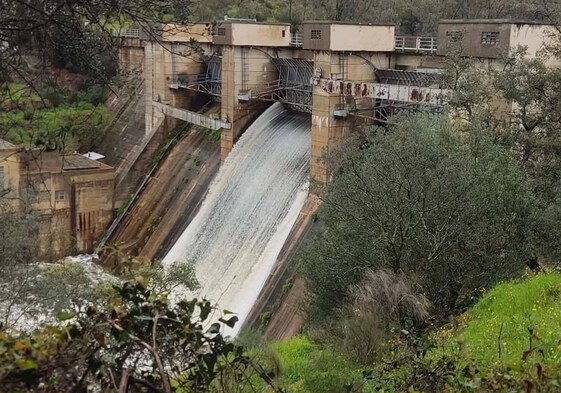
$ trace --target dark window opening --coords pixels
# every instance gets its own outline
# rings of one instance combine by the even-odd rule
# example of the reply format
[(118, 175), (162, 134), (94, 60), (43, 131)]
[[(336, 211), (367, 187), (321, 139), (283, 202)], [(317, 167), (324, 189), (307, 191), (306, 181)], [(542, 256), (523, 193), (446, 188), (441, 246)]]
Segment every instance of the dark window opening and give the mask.
[(482, 32), (481, 37), (481, 43), (484, 45), (496, 45), (500, 43), (500, 32)]
[(284, 38), (286, 35), (286, 31), (284, 30), (282, 30), (282, 37)]
[(460, 31), (450, 31), (446, 33), (446, 34), (448, 42), (452, 43), (457, 42), (461, 42), (463, 38), (463, 33)]
[(217, 31), (217, 35), (220, 36), (225, 36), (226, 34), (226, 29), (224, 28), (218, 28)]

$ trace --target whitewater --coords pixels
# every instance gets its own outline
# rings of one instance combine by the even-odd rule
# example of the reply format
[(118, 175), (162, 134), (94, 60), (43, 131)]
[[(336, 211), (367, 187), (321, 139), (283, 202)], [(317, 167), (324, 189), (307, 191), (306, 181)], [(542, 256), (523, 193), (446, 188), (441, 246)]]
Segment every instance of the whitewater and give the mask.
[(215, 302), (219, 309), (235, 312), (240, 321), (229, 334), (236, 335), (256, 300), (304, 204), (308, 191), (310, 132), (310, 117), (285, 110), (280, 103), (275, 103), (247, 129), (221, 167), (211, 185), (198, 213), (163, 259), (163, 265), (168, 266), (175, 262), (189, 262), (194, 264), (200, 289), (189, 294)]

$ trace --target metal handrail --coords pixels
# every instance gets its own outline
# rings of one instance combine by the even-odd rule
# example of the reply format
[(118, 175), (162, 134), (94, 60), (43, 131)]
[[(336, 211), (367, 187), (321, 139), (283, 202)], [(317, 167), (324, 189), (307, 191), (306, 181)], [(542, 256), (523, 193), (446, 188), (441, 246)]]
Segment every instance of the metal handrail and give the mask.
[(303, 45), (303, 37), (301, 33), (293, 33), (291, 36), (291, 38), (290, 45), (296, 47), (302, 47)]
[(132, 28), (128, 29), (115, 29), (112, 31), (112, 35), (117, 37), (132, 38), (139, 38), (140, 36), (140, 29), (138, 28)]
[(436, 37), (410, 36), (395, 36), (395, 49), (399, 51), (403, 51), (424, 52), (432, 53), (436, 52), (438, 48), (437, 41)]

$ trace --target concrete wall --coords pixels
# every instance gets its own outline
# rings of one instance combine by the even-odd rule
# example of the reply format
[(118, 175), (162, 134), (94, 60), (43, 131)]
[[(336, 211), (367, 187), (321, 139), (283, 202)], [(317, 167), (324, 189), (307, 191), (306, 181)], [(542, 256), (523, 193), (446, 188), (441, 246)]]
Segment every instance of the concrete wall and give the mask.
[(212, 27), (210, 23), (196, 23), (185, 26), (184, 25), (168, 24), (161, 26), (161, 41), (165, 42), (188, 43), (192, 40), (201, 43), (212, 43), (212, 33), (211, 29)]
[[(454, 48), (461, 47), (461, 54), (465, 56), (484, 58), (500, 58), (519, 46), (524, 46), (528, 48), (527, 55), (533, 58), (550, 38), (555, 31), (552, 26), (528, 22), (515, 22), (507, 20), (487, 20), (459, 21), (449, 20), (441, 21), (438, 27), (438, 55), (444, 55)], [(498, 43), (485, 43), (484, 33), (499, 33)], [(462, 34), (461, 40), (455, 43), (450, 41), (450, 34)]]
[[(478, 21), (441, 21), (438, 26), (438, 55), (445, 55), (452, 50), (461, 49), (462, 56), (488, 58), (498, 58), (507, 54), (510, 48), (510, 25), (501, 20), (482, 20)], [(482, 44), (482, 33), (499, 33), (498, 43), (494, 44)], [(449, 35), (458, 35), (458, 41), (456, 41)]]
[(331, 41), (331, 25), (326, 23), (318, 22), (305, 22), (302, 26), (302, 33), (303, 49), (310, 50), (329, 50)]
[(277, 47), (289, 47), (291, 38), (290, 24), (285, 24), (257, 23), (224, 21), (217, 24), (215, 28), (213, 39), (213, 43), (217, 45), (252, 46)]
[(19, 154), (17, 154), (18, 149), (0, 149), (0, 168), (2, 173), (3, 183), (0, 183), (0, 190), (8, 191), (8, 193), (4, 195), (3, 202), (7, 203), (13, 209), (20, 211), (22, 203), (21, 203), (19, 186), (21, 173), (20, 168), (20, 161)]
[(243, 91), (252, 91), (257, 92), (268, 84), (278, 78), (278, 73), (271, 62), (271, 54), (254, 48), (234, 46), (223, 46), (222, 51), (222, 93), (221, 100), (222, 106), (221, 110), (222, 118), (233, 124), (230, 130), (222, 130), (221, 143), (221, 154), (222, 160), (227, 156), (247, 126), (257, 117), (267, 104), (262, 102), (244, 102), (238, 100), (238, 94)]
[(232, 25), (232, 45), (277, 47), (286, 47), (290, 45), (291, 35), (290, 24), (269, 24), (265, 25), (247, 24), (236, 24), (238, 23)]
[[(112, 220), (114, 207), (114, 169), (104, 164), (86, 159), (77, 154), (64, 157), (55, 151), (49, 152), (42, 152), (38, 150), (13, 149), (9, 150), (0, 150), (0, 165), (4, 173), (4, 182), (11, 190), (8, 196), (18, 202), (10, 204), (13, 209), (20, 212), (29, 211), (37, 213), (39, 218), (39, 250), (41, 259), (52, 259), (67, 255), (73, 252), (92, 252), (94, 244), (99, 239)], [(74, 159), (78, 159), (82, 166), (68, 169), (68, 163)]]
[(330, 49), (333, 51), (360, 51), (383, 52), (390, 52), (394, 50), (395, 46), (395, 25), (357, 25), (333, 24), (331, 27), (331, 38)]
[(96, 243), (101, 237), (113, 218), (113, 206), (114, 174), (111, 168), (100, 168), (99, 170), (93, 171), (73, 171), (67, 174), (71, 184), (71, 213), (73, 213), (71, 220), (73, 225), (72, 229), (76, 239), (76, 248), (81, 252), (92, 252)]
[[(145, 47), (144, 77), (145, 81), (146, 116), (146, 135), (150, 135), (155, 132), (154, 128), (162, 124), (164, 116), (152, 108), (152, 102), (155, 101), (180, 108), (196, 110), (200, 106), (201, 94), (185, 89), (171, 89), (170, 87), (180, 75), (196, 76), (204, 71), (204, 63), (200, 53), (195, 52), (188, 43), (166, 43), (148, 42)], [(210, 44), (201, 43), (200, 48), (204, 54), (210, 54), (211, 50)], [(172, 129), (178, 122), (170, 118), (168, 126)]]
[(119, 69), (127, 74), (136, 73), (141, 73), (144, 65), (144, 49), (145, 41), (141, 41), (140, 39), (124, 38), (121, 43), (118, 54), (119, 58)]
[[(336, 92), (330, 93), (316, 84), (313, 91), (311, 150), (311, 178), (320, 182), (327, 182), (330, 176), (330, 169), (323, 161), (323, 157), (331, 151), (341, 139), (349, 135), (353, 131), (356, 124), (353, 116), (346, 118), (338, 118), (334, 116), (334, 110), (343, 109), (349, 105), (364, 108), (372, 107), (374, 99), (370, 98), (350, 101)], [(375, 82), (373, 62), (383, 62), (384, 54), (375, 54), (365, 59), (345, 53), (325, 51), (316, 51), (314, 56), (315, 66), (321, 69), (321, 77), (344, 80), (353, 80), (365, 82)]]
[[(556, 29), (552, 26), (544, 25), (520, 24), (515, 23), (511, 25), (510, 40), (511, 49), (515, 49), (518, 47), (526, 47), (527, 52), (527, 56), (532, 58), (545, 53), (542, 53), (545, 47), (549, 44), (554, 42), (558, 33)], [(547, 66), (557, 67), (561, 65), (561, 60), (551, 56), (544, 57)]]
[(315, 50), (352, 51), (389, 52), (393, 51), (395, 46), (395, 25), (370, 25), (366, 24), (358, 25), (341, 22), (317, 21), (306, 22), (302, 25), (303, 43), (303, 49)]

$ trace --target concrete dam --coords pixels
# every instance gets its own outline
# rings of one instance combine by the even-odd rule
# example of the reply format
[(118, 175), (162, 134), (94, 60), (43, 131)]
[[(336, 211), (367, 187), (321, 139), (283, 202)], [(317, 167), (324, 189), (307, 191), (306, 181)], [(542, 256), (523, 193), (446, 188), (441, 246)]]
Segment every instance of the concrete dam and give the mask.
[[(181, 121), (193, 124), (186, 136), (173, 147), (153, 174), (147, 177), (107, 243), (149, 259), (161, 257), (165, 266), (176, 261), (194, 263), (201, 288), (196, 294), (217, 302), (220, 308), (235, 312), (247, 323), (254, 322), (266, 303), (279, 297), (278, 287), (297, 244), (310, 226), (311, 216), (319, 204), (307, 192), (308, 181), (329, 182), (330, 171), (320, 158), (359, 126), (388, 123), (395, 112), (439, 111), (448, 93), (441, 85), (437, 76), (446, 66), (446, 43), (460, 31), (466, 44), (463, 56), (476, 57), (491, 63), (499, 61), (499, 50), (487, 50), (486, 41), (479, 41), (481, 31), (502, 31), (511, 38), (503, 50), (525, 42), (540, 26), (507, 24), (504, 20), (482, 24), (466, 21), (443, 21), (438, 25), (438, 37), (396, 37), (395, 26), (388, 24), (372, 25), (322, 21), (304, 22), (297, 33), (288, 24), (233, 21), (186, 26), (163, 25), (158, 36), (144, 34), (140, 29), (122, 36), (121, 58), (132, 68), (142, 68), (145, 94), (145, 131), (140, 146), (148, 146), (153, 138), (164, 140)], [(210, 129), (219, 133), (219, 146), (213, 145), (204, 137)], [(210, 101), (213, 111), (204, 111)]]

